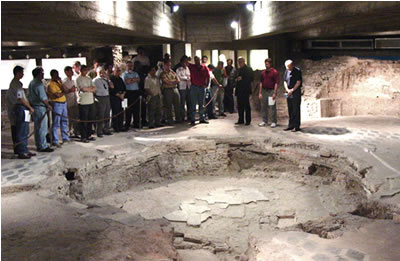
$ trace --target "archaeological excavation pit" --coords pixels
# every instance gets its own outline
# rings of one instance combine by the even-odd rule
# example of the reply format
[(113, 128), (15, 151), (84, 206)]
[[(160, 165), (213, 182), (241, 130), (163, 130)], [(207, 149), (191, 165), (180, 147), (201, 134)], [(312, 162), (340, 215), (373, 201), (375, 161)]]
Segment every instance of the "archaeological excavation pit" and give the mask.
[[(363, 216), (369, 190), (362, 182), (363, 175), (345, 158), (316, 144), (296, 143), (281, 143), (264, 140), (205, 139), (201, 138), (149, 144), (140, 151), (120, 155), (116, 158), (99, 161), (92, 167), (77, 169), (72, 180), (63, 179), (62, 185), (57, 185), (57, 193), (61, 196), (66, 196), (88, 206), (101, 214), (100, 208), (116, 210), (102, 217), (118, 220), (120, 215), (138, 217), (147, 221), (163, 219), (171, 229), (171, 244), (183, 256), (199, 255), (205, 258), (201, 260), (256, 260), (261, 254), (277, 261), (296, 256), (309, 260), (326, 257), (347, 258), (352, 255), (367, 258), (367, 254), (344, 247), (329, 248), (329, 242), (341, 237), (343, 233), (353, 227), (368, 223), (370, 219)], [(390, 218), (390, 209), (382, 209), (383, 214), (371, 218)], [(373, 209), (379, 210), (379, 205), (372, 205)]]

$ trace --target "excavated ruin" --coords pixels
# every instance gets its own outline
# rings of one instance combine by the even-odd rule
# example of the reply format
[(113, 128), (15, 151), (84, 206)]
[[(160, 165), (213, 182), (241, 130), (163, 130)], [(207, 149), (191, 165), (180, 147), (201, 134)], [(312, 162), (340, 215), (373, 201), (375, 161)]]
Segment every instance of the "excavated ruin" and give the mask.
[[(350, 160), (316, 144), (300, 143), (282, 143), (267, 139), (222, 139), (193, 138), (185, 140), (175, 140), (171, 142), (154, 142), (135, 151), (95, 161), (85, 167), (79, 168), (69, 168), (61, 175), (57, 176), (59, 186), (50, 188), (58, 193), (59, 198), (71, 198), (100, 215), (99, 209), (114, 209), (115, 211), (101, 217), (123, 222), (128, 217), (140, 217), (142, 222), (163, 221), (169, 244), (181, 255), (189, 257), (195, 253), (200, 256), (213, 255), (203, 260), (260, 260), (262, 240), (255, 235), (273, 235), (280, 232), (310, 234), (318, 238), (331, 239), (338, 238), (347, 230), (369, 223), (371, 219), (391, 219), (393, 211), (390, 207), (368, 201), (369, 189), (363, 184), (362, 180), (368, 170), (358, 170)], [(273, 260), (279, 260), (282, 256), (275, 256), (269, 253), (265, 254)], [(346, 258), (346, 252), (341, 253), (335, 256)]]

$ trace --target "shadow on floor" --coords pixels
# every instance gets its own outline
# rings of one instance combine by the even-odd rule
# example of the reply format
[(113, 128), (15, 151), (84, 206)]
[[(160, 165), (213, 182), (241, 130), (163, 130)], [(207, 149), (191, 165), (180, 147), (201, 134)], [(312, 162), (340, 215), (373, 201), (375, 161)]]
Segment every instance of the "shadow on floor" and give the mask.
[(302, 132), (304, 133), (322, 135), (342, 135), (347, 134), (352, 132), (345, 128), (326, 127), (320, 127), (316, 126), (314, 127), (310, 127), (302, 128)]

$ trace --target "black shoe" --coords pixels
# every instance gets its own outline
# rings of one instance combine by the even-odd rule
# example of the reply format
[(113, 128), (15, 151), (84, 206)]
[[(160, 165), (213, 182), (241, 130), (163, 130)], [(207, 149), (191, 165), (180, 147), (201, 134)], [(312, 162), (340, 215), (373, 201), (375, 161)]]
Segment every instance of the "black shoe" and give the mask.
[(32, 157), (27, 154), (19, 154), (18, 157), (20, 159), (29, 159)]
[(46, 147), (48, 148), (42, 149), (38, 152), (52, 152), (55, 150), (50, 148), (50, 147)]
[(203, 124), (209, 124), (209, 122), (205, 120), (202, 120), (198, 123)]
[(224, 117), (228, 116), (227, 115), (223, 113), (224, 114), (220, 114), (219, 116)]
[(93, 141), (97, 140), (93, 137), (90, 137), (86, 139), (89, 141)]
[(250, 122), (248, 122), (244, 124), (248, 126), (249, 124), (250, 126)]
[(287, 127), (289, 128), (285, 128), (284, 131), (287, 131), (295, 129), (293, 128)]
[(98, 138), (102, 138), (103, 136), (103, 134), (98, 134), (97, 136)]
[(28, 152), (28, 154), (30, 157), (35, 156), (36, 156), (36, 153)]
[(85, 143), (89, 143), (90, 142), (86, 139), (81, 139), (81, 142)]
[(156, 128), (154, 127), (156, 126), (150, 126), (147, 128), (152, 129)]
[(128, 128), (124, 128), (120, 130), (122, 132), (126, 132), (130, 129)]
[(113, 133), (111, 132), (105, 132), (104, 135), (113, 135)]
[(157, 124), (155, 125), (158, 129), (158, 127), (164, 127), (166, 125), (162, 124)]
[(235, 125), (240, 125), (244, 124), (244, 122), (236, 122)]
[(218, 117), (214, 116), (210, 116), (207, 118), (212, 119), (218, 119)]
[(293, 131), (291, 132), (297, 132), (302, 130), (299, 128), (295, 128), (291, 130)]
[(191, 121), (191, 126), (195, 126), (195, 121)]

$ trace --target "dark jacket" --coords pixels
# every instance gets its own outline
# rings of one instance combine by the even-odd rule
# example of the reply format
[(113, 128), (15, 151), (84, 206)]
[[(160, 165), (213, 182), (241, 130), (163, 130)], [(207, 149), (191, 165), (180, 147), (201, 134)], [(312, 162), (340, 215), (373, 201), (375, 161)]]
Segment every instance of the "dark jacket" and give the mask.
[(301, 70), (297, 67), (294, 67), (292, 71), (286, 70), (284, 74), (284, 81), (286, 81), (288, 86), (288, 89), (293, 89), (297, 81), (300, 81), (300, 85), (293, 94), (295, 96), (301, 96), (302, 78), (302, 74)]
[(237, 74), (236, 78), (240, 76), (243, 77), (241, 81), (236, 82), (236, 86), (235, 95), (237, 96), (246, 95), (250, 96), (252, 91), (252, 83), (254, 78), (254, 74), (252, 68), (246, 65), (242, 68), (238, 68), (237, 70)]

